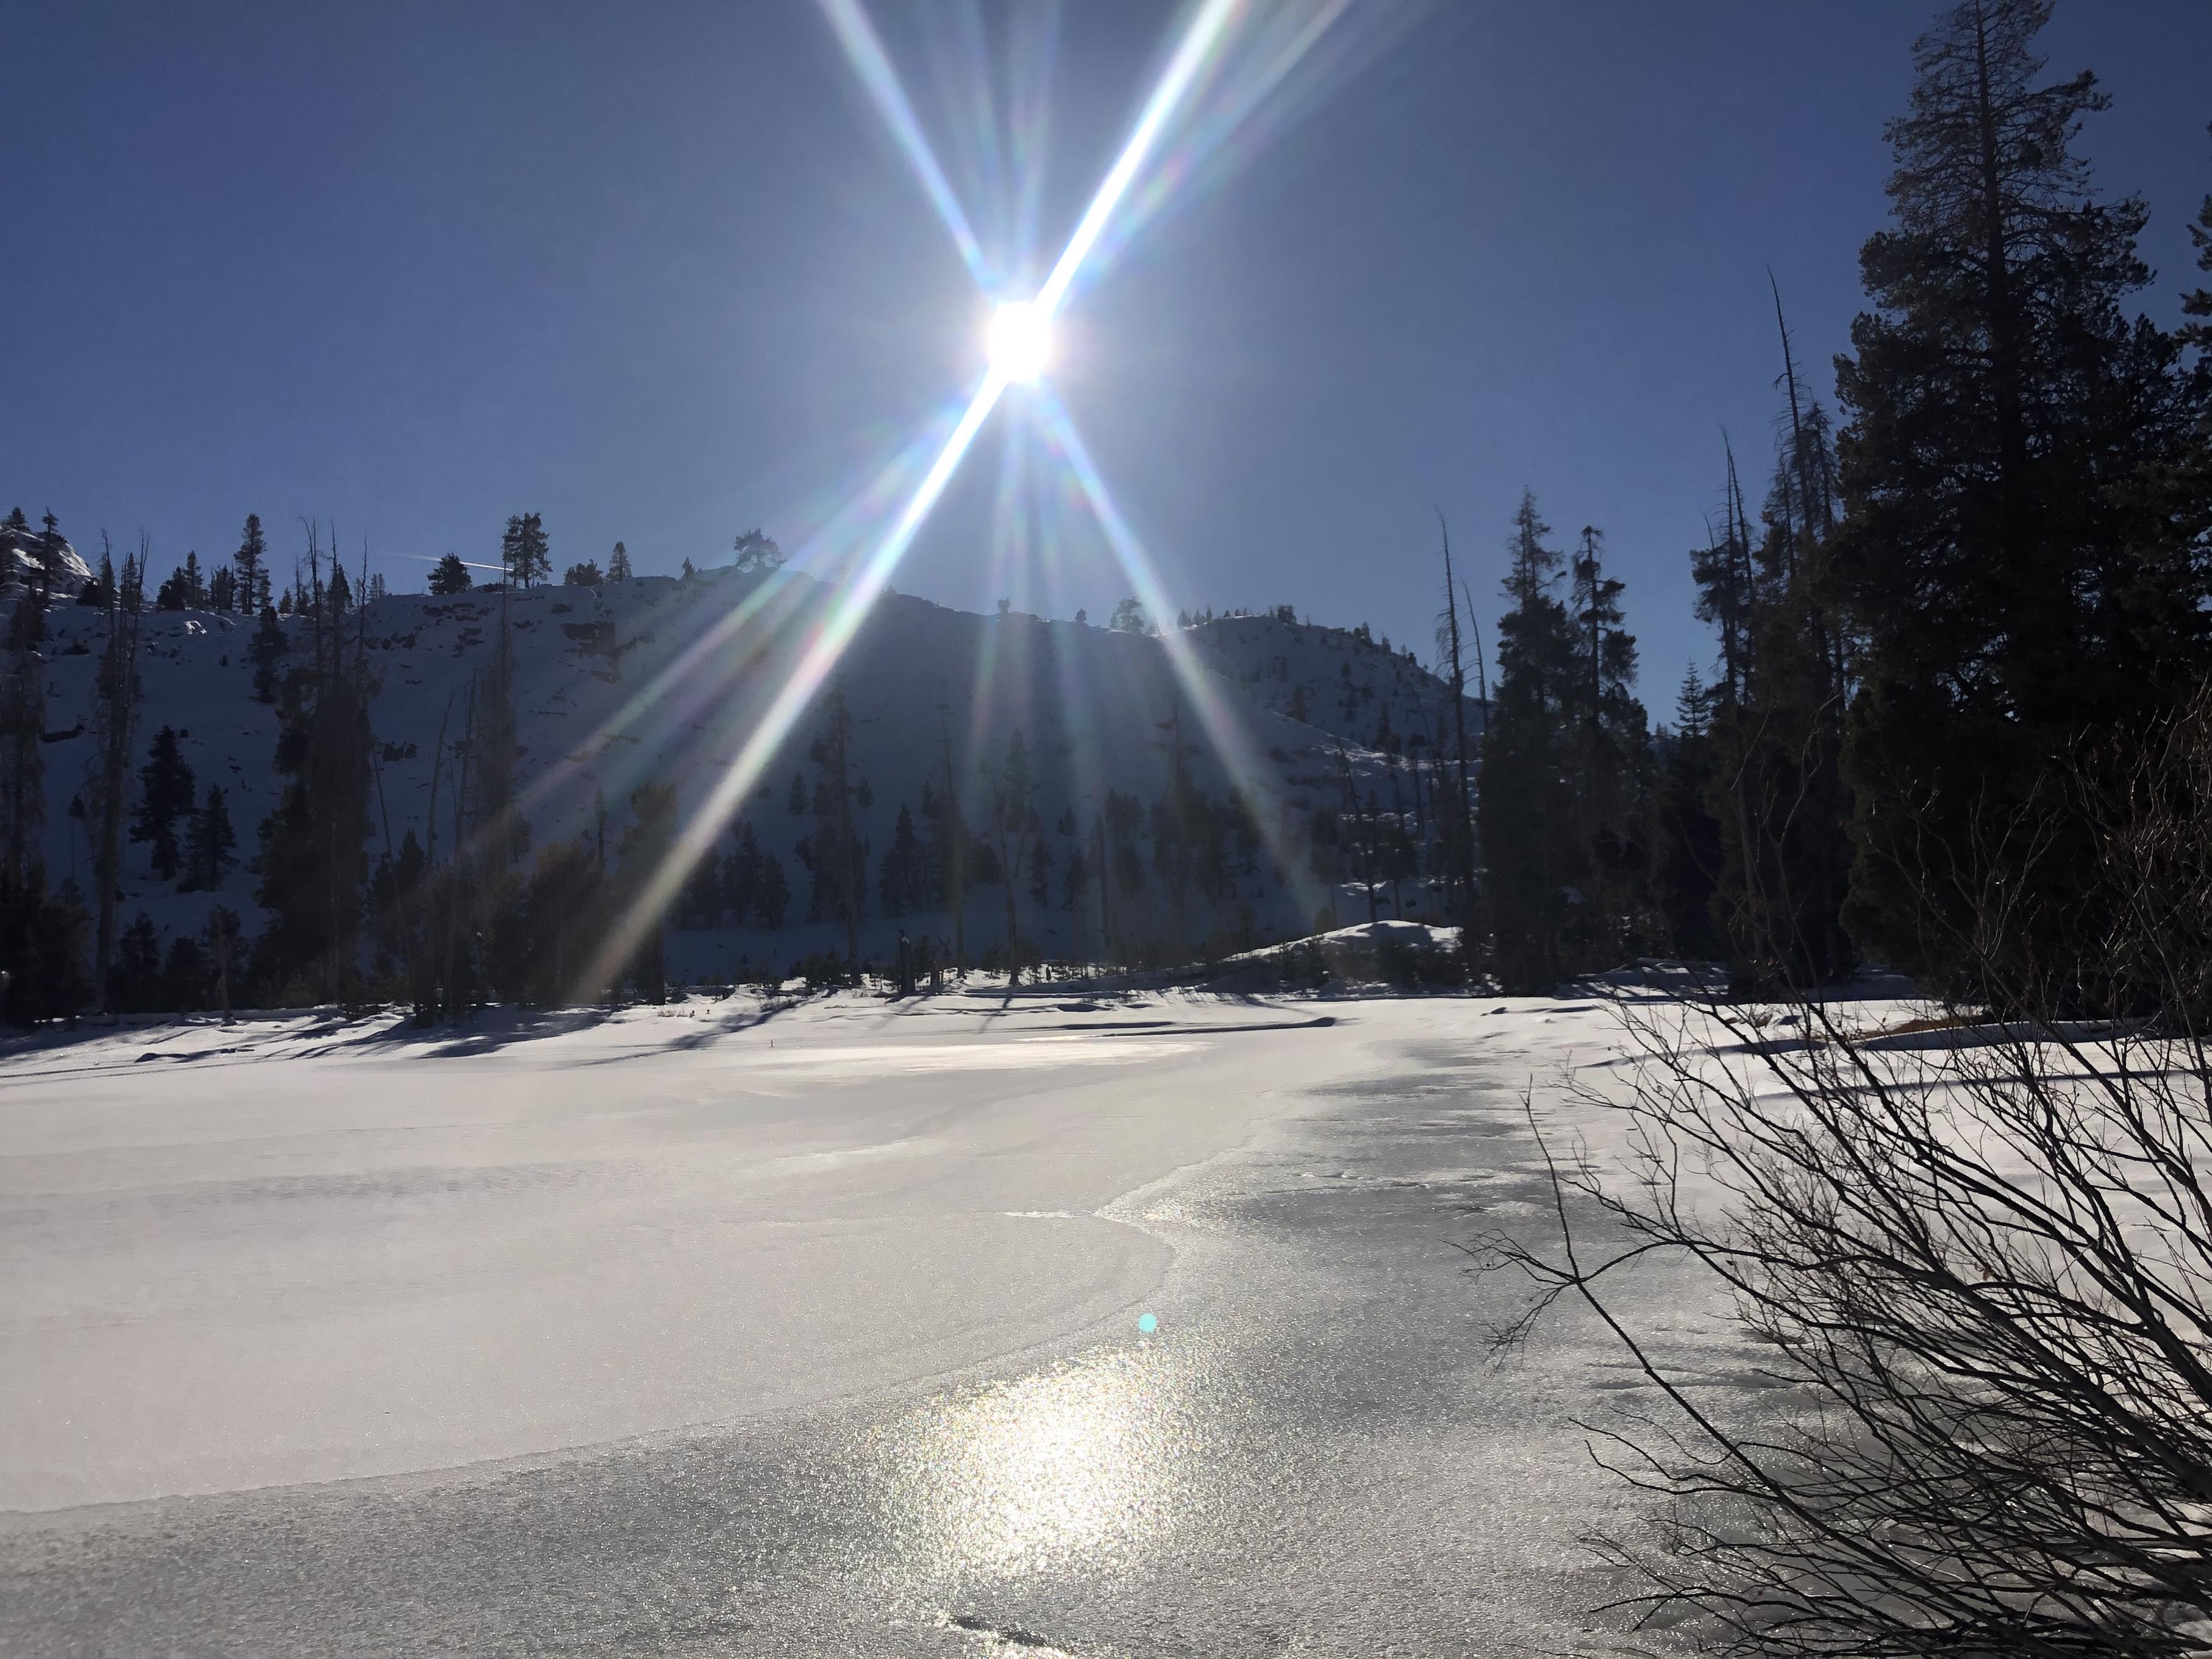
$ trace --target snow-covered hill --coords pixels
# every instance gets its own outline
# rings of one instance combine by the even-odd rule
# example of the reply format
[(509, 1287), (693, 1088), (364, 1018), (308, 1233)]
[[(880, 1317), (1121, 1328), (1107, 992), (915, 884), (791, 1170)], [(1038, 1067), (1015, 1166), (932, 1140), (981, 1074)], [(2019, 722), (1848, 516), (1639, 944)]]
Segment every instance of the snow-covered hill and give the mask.
[[(1050, 957), (1097, 949), (1097, 896), (1068, 907), (1063, 878), (1070, 850), (1086, 847), (1109, 790), (1151, 804), (1170, 793), (1171, 733), (1179, 723), (1191, 780), (1217, 803), (1243, 793), (1262, 836), (1237, 863), (1233, 890), (1193, 902), (1188, 933), (1281, 937), (1310, 931), (1322, 905), (1364, 915), (1367, 900), (1320, 888), (1307, 853), (1314, 815), (1341, 805), (1346, 773), (1413, 821), (1425, 811), (1409, 766), (1447, 726), (1448, 688), (1413, 660), (1352, 631), (1304, 625), (1271, 616), (1230, 616), (1161, 639), (1013, 612), (981, 617), (886, 592), (740, 808), (763, 848), (782, 859), (793, 889), (790, 922), (775, 934), (751, 927), (672, 933), (672, 969), (694, 976), (843, 946), (842, 928), (810, 922), (799, 843), (816, 828), (802, 802), (816, 775), (807, 751), (832, 689), (847, 698), (872, 878), (904, 806), (921, 830), (923, 790), (956, 789), (971, 824), (987, 818), (990, 781), (1019, 729), (1042, 783), (1036, 807), (1053, 866), (1044, 903), (1017, 892), (1018, 927)], [(760, 576), (725, 570), (605, 585), (385, 597), (353, 618), (380, 683), (371, 714), (380, 755), (371, 859), (414, 835), (444, 856), (454, 846), (453, 778), (471, 687), (504, 623), (516, 652), (517, 778), (535, 848), (598, 832), (603, 806), (611, 847), (641, 783), (672, 783), (687, 818), (731, 765), (842, 600), (843, 591), (789, 572)], [(252, 927), (254, 830), (276, 801), (276, 708), (254, 700), (251, 617), (199, 611), (150, 611), (143, 618), (144, 705), (133, 748), (142, 757), (159, 726), (175, 727), (202, 795), (210, 781), (225, 787), (242, 860), (216, 894), (181, 894), (149, 873), (146, 847), (131, 848), (122, 917), (148, 911), (166, 937), (197, 926), (215, 902), (235, 908)], [(87, 880), (91, 843), (78, 795), (89, 757), (94, 672), (106, 620), (96, 608), (56, 604), (47, 623), (46, 854), (50, 873)], [(887, 917), (872, 884), (862, 950), (880, 957), (899, 926), (948, 935), (948, 916)], [(965, 921), (971, 953), (1005, 933), (1006, 893), (996, 887), (972, 892)], [(1157, 878), (1128, 901), (1136, 932), (1166, 933), (1165, 896)], [(1405, 915), (1434, 910), (1413, 881), (1398, 893)], [(284, 623), (304, 658), (303, 621)], [(1191, 666), (1194, 684), (1178, 679), (1176, 655)]]

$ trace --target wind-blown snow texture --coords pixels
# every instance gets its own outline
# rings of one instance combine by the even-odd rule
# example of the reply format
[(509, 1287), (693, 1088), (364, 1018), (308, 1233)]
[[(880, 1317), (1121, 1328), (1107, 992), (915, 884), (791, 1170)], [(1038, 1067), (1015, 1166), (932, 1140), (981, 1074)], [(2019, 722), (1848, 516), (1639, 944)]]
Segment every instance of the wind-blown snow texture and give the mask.
[[(380, 768), (368, 841), (372, 859), (413, 831), (446, 857), (454, 846), (453, 783), (472, 677), (487, 663), (504, 614), (516, 651), (517, 779), (536, 848), (595, 832), (603, 798), (611, 848), (629, 821), (629, 793), (644, 781), (674, 783), (687, 816), (726, 769), (840, 599), (840, 590), (791, 573), (757, 577), (724, 570), (599, 586), (386, 597), (351, 617), (380, 686), (371, 708)], [(971, 826), (987, 817), (989, 784), (978, 769), (1000, 763), (1020, 727), (1043, 786), (1036, 805), (1056, 865), (1047, 905), (1018, 896), (1023, 932), (1051, 957), (1096, 951), (1095, 908), (1063, 908), (1061, 814), (1072, 806), (1080, 842), (1109, 788), (1152, 802), (1168, 793), (1166, 726), (1179, 704), (1191, 775), (1217, 801), (1233, 783), (1158, 639), (1016, 613), (983, 617), (888, 592), (858, 630), (833, 682), (848, 698), (872, 878), (862, 950), (881, 954), (899, 923), (881, 914), (872, 877), (903, 803), (922, 833), (921, 791), (954, 778)], [(1182, 630), (1218, 708), (1249, 741), (1246, 779), (1279, 847), (1301, 849), (1310, 810), (1338, 805), (1344, 765), (1369, 785), (1381, 779), (1386, 734), (1449, 742), (1447, 685), (1409, 658), (1347, 631), (1247, 615)], [(145, 699), (134, 751), (163, 724), (177, 727), (199, 786), (223, 785), (244, 862), (282, 782), (272, 771), (278, 711), (253, 699), (251, 617), (150, 611), (143, 618)], [(763, 849), (781, 856), (794, 890), (793, 923), (776, 934), (733, 928), (671, 936), (672, 966), (693, 975), (843, 946), (842, 927), (805, 924), (805, 877), (793, 848), (817, 826), (789, 806), (794, 773), (814, 783), (807, 749), (820, 724), (818, 696), (743, 807)], [(46, 860), (55, 878), (88, 872), (88, 823), (70, 810), (87, 765), (100, 612), (59, 604), (49, 614)], [(1194, 901), (1191, 938), (1232, 923), (1248, 905), (1261, 932), (1283, 938), (1310, 931), (1320, 902), (1334, 902), (1347, 921), (1365, 900), (1320, 890), (1301, 851), (1281, 861), (1268, 854), (1217, 905)], [(212, 903), (229, 905), (258, 927), (250, 870), (234, 870), (219, 893), (179, 895), (149, 873), (143, 847), (131, 848), (123, 916), (145, 909), (167, 935), (197, 926)], [(971, 892), (967, 922), (971, 950), (1003, 933), (1004, 893), (994, 887)], [(1167, 932), (1158, 880), (1137, 900), (1139, 927)], [(307, 623), (283, 623), (302, 661)], [(949, 933), (943, 914), (906, 924)], [(436, 824), (428, 823), (440, 735)], [(1469, 734), (1479, 729), (1480, 705), (1468, 700)]]

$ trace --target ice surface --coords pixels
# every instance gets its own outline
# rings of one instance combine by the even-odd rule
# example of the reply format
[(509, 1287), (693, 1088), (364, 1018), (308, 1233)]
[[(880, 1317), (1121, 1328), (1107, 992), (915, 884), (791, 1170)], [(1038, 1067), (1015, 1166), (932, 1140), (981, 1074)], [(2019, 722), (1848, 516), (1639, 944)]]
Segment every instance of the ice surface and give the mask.
[(305, 1018), (138, 1030), (14, 1055), (0, 1073), (0, 1207), (7, 1292), (0, 1303), (0, 1509), (43, 1508), (452, 1466), (861, 1394), (1014, 1351), (1107, 1318), (1157, 1282), (1169, 1252), (1139, 1229), (1096, 1213), (1120, 1194), (1242, 1140), (1279, 1086), (1357, 1066), (1358, 1048), (1313, 1029), (1206, 1042), (1208, 1024), (1254, 1024), (1250, 1006), (1150, 1001), (1168, 1030), (1121, 1030), (1121, 1005), (1087, 1018), (995, 999), (936, 999), (908, 1012), (844, 997), (766, 1017), (750, 998), (635, 1012), (554, 1034), (415, 1034), (388, 1021), (342, 1026)]

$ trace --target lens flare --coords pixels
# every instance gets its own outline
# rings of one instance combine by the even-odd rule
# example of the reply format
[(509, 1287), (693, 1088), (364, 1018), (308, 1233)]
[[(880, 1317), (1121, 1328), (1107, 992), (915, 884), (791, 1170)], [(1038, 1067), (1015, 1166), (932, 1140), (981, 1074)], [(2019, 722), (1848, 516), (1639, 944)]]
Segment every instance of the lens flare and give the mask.
[(988, 336), (988, 354), (993, 370), (1012, 385), (1033, 385), (1042, 378), (1052, 356), (1050, 319), (1033, 301), (1000, 301), (993, 314)]
[[(1063, 465), (1075, 479), (1141, 605), (1155, 618), (1173, 615), (1171, 603), (1144, 548), (1117, 506), (1065, 409), (1047, 390), (1039, 392), (1036, 412)], [(1264, 775), (1251, 739), (1221, 696), (1218, 680), (1206, 669), (1179, 629), (1164, 627), (1158, 638), (1171, 670), (1232, 786), (1247, 801), (1265, 798), (1260, 786)], [(1318, 908), (1322, 896), (1319, 887), (1304, 877), (1300, 861), (1283, 842), (1280, 827), (1261, 820), (1255, 822), (1269, 854), (1309, 914)]]
[[(1192, 167), (1192, 143), (1132, 202), (1156, 151), (1203, 88), (1221, 71), (1236, 24), (1255, 15), (1273, 15), (1248, 0), (1200, 0), (1115, 158), (1034, 298), (999, 303), (988, 330), (988, 370), (873, 547), (853, 563), (827, 600), (808, 605), (790, 576), (766, 582), (629, 702), (626, 716), (676, 694), (708, 699), (727, 695), (738, 671), (724, 660), (725, 649), (749, 623), (804, 629), (799, 659), (753, 729), (615, 927), (580, 984), (586, 990), (611, 982), (658, 921), (822, 690), (1008, 386), (1037, 386), (1037, 396), (1021, 401), (1042, 424), (1063, 475), (1097, 523), (1142, 603), (1158, 615), (1168, 614), (1166, 594), (1061, 406), (1042, 386), (1051, 360), (1052, 325), (1085, 270), (1123, 243)], [(1012, 214), (1020, 243), (994, 266), (931, 146), (861, 0), (817, 0), (848, 59), (982, 292), (991, 295), (1031, 270), (1028, 245), (1042, 192), (1045, 80), (1057, 27), (1054, 9), (1016, 58), (1027, 70), (1016, 90), (1011, 146), (1021, 192)], [(1233, 76), (1225, 106), (1196, 126), (1196, 155), (1218, 149), (1334, 21), (1349, 0), (1307, 0), (1317, 7), (1289, 31), (1262, 29), (1257, 70)], [(1170, 630), (1162, 641), (1171, 670), (1235, 787), (1249, 794), (1260, 775), (1247, 738), (1187, 641)], [(895, 480), (912, 476), (932, 433), (925, 433), (842, 517), (852, 523), (882, 513)], [(1280, 830), (1258, 826), (1289, 881), (1305, 890), (1297, 861), (1275, 845)], [(995, 185), (1002, 173), (994, 127), (975, 172)], [(969, 57), (985, 57), (969, 29)], [(556, 767), (537, 786), (550, 789)]]
[(881, 540), (837, 594), (787, 680), (744, 745), (616, 926), (592, 968), (590, 984), (611, 983), (645, 939), (779, 750), (808, 705), (822, 690), (1006, 388), (1005, 379), (994, 369), (978, 387), (933, 463)]
[(987, 288), (994, 277), (969, 220), (924, 134), (910, 103), (860, 0), (817, 0), (857, 76), (915, 173), (975, 279)]
[(1220, 46), (1229, 25), (1243, 7), (1243, 0), (1206, 0), (1177, 46), (1112, 167), (1104, 178), (1035, 302), (1048, 318), (1055, 315), (1093, 247), (1165, 129)]

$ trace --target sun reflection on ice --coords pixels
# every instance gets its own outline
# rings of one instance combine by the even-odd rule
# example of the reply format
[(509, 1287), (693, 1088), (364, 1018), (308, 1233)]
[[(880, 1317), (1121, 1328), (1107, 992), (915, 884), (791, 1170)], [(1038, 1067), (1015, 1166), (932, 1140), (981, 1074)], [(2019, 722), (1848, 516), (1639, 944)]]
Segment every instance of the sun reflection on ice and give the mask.
[(1166, 1540), (1191, 1505), (1187, 1486), (1194, 1433), (1187, 1388), (1169, 1366), (1147, 1354), (1111, 1354), (930, 1403), (894, 1431), (888, 1459), (896, 1535), (906, 1548), (936, 1559), (939, 1566), (989, 1572), (1033, 1571)]

